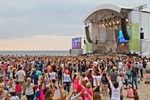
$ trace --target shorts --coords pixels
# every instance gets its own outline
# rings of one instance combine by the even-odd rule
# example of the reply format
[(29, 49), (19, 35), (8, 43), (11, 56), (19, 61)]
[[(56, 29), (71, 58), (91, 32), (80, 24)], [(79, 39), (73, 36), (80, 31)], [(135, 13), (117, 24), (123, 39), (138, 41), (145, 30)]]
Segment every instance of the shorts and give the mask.
[(16, 92), (16, 94), (20, 99), (21, 97), (21, 92)]

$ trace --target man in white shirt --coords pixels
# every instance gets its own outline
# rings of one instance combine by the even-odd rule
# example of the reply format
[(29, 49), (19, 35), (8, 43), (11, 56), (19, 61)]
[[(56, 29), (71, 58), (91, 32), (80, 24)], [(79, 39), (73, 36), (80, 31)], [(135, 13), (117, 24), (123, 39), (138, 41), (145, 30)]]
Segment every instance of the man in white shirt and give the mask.
[(23, 96), (25, 92), (25, 90), (24, 83), (26, 74), (25, 73), (25, 72), (21, 66), (19, 66), (19, 71), (16, 72), (15, 76), (21, 85), (23, 92)]
[(15, 77), (17, 77), (17, 80), (20, 82), (24, 82), (25, 78), (26, 75), (24, 69), (23, 71), (21, 66), (19, 69), (20, 70), (16, 72)]

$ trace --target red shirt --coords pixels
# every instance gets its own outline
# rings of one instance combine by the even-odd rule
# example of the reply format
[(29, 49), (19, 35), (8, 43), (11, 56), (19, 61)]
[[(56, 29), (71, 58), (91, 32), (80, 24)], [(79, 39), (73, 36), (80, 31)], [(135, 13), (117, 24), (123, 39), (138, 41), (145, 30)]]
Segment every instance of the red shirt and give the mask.
[(66, 69), (65, 71), (64, 69), (64, 74), (67, 70), (69, 72), (67, 74), (71, 75), (69, 74), (71, 74), (70, 70)]
[(127, 65), (128, 69), (131, 69), (131, 64), (129, 62)]
[[(83, 87), (80, 85), (78, 85), (77, 89), (78, 93), (80, 93), (84, 87)], [(79, 95), (84, 99), (84, 95), (82, 94)]]
[(21, 87), (20, 83), (19, 85), (18, 83), (15, 88), (16, 90), (16, 92), (22, 92)]

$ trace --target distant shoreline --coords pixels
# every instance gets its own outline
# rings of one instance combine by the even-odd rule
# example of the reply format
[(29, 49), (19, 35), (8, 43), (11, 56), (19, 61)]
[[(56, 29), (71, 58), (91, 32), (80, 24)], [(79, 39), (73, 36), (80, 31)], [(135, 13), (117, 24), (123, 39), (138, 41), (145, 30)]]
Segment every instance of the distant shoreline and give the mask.
[(61, 51), (59, 50), (55, 51), (0, 51), (0, 55), (70, 55), (69, 53), (69, 49), (68, 51), (66, 50), (67, 51), (63, 50)]

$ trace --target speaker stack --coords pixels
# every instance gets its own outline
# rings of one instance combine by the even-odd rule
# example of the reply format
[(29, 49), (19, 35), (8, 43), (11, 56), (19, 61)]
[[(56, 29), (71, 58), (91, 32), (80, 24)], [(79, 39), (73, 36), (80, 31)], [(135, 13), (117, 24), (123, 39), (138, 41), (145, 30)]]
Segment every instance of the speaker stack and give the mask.
[(140, 39), (144, 39), (144, 32), (141, 32), (140, 35)]
[(125, 39), (126, 40), (130, 40), (130, 38), (127, 31), (126, 23), (126, 19), (125, 18), (121, 18), (121, 27), (123, 35)]

